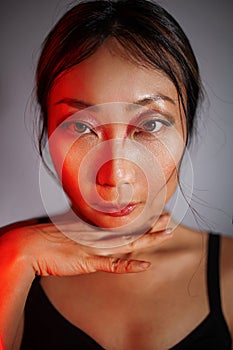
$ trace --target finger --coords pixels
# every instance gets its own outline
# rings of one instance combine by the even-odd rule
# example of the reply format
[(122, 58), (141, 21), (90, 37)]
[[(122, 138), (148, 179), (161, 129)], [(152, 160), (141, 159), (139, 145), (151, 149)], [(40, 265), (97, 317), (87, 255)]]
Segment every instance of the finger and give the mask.
[(154, 224), (151, 228), (150, 231), (160, 231), (165, 230), (168, 226), (169, 223), (171, 219), (171, 217), (169, 213), (163, 213)]
[(151, 231), (147, 233), (138, 239), (132, 242), (125, 246), (124, 247), (125, 252), (129, 253), (139, 249), (143, 249), (158, 245), (173, 236), (173, 232), (172, 228), (169, 228), (165, 230), (159, 231)]
[[(90, 231), (82, 232), (82, 241), (89, 245), (89, 242), (92, 246), (95, 241), (98, 247), (103, 247), (109, 246), (115, 247), (115, 253), (119, 249), (116, 247), (121, 247), (127, 245), (135, 236), (135, 240), (140, 237), (138, 233), (128, 234), (124, 234), (117, 232), (113, 231), (113, 232), (106, 230), (97, 231), (95, 230)], [(171, 219), (170, 213), (163, 213), (158, 219), (154, 225), (150, 228), (146, 234), (152, 232), (156, 232), (160, 233), (166, 230)], [(104, 244), (101, 246), (101, 240)]]
[(88, 273), (89, 272), (101, 271), (120, 274), (129, 273), (134, 273), (141, 272), (145, 271), (150, 267), (151, 263), (146, 261), (134, 260), (130, 260), (118, 258), (108, 257), (94, 256), (90, 256), (92, 257), (85, 258), (85, 265)]

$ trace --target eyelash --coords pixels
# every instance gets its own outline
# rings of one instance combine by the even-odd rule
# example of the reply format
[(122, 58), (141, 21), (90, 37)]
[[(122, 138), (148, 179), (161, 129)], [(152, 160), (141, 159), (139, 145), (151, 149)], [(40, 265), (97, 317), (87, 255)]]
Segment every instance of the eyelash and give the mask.
[[(150, 119), (148, 120), (147, 120), (140, 125), (139, 126), (138, 131), (141, 132), (145, 132), (150, 134), (154, 134), (159, 132), (163, 126), (169, 127), (170, 125), (171, 127), (171, 123), (167, 121), (158, 119)], [(150, 124), (151, 123), (153, 127), (153, 129), (151, 130), (143, 130), (143, 126), (146, 126), (146, 124)], [(160, 124), (159, 130), (153, 130), (156, 129), (156, 124)]]
[[(73, 130), (70, 130), (71, 132), (80, 134), (81, 135), (87, 134), (88, 133), (93, 132), (93, 128), (90, 127), (86, 124), (81, 122), (75, 121), (71, 121), (63, 123), (62, 123), (61, 127), (65, 129), (70, 129), (70, 127), (73, 127)], [(75, 125), (79, 125), (84, 127), (84, 131), (82, 132), (78, 132), (80, 131), (75, 130)], [(85, 131), (90, 130), (87, 132)]]
[[(142, 133), (144, 132), (148, 134), (155, 134), (159, 132), (164, 127), (162, 126), (169, 127), (173, 124), (172, 123), (164, 120), (158, 119), (150, 119), (145, 121), (138, 126), (135, 131), (137, 133)], [(95, 133), (92, 127), (89, 126), (85, 123), (77, 121), (69, 121), (61, 124), (62, 128), (67, 129), (68, 129), (73, 133), (76, 133), (82, 135), (90, 133)], [(154, 126), (153, 130), (143, 130), (143, 126), (150, 123), (154, 124)], [(81, 131), (75, 130), (75, 126), (79, 126), (83, 127), (83, 131)], [(159, 130), (155, 131), (156, 125), (156, 124), (161, 124)], [(72, 128), (72, 130), (70, 130), (71, 126)]]

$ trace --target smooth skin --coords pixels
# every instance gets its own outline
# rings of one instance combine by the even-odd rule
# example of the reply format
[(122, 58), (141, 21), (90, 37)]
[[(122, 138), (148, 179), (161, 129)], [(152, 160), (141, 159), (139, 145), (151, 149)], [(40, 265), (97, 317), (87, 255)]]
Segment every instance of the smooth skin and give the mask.
[[(104, 256), (99, 256), (84, 249), (77, 243), (68, 239), (51, 224), (24, 223), (19, 227), (11, 227), (1, 236), (0, 247), (1, 265), (0, 296), (0, 322), (1, 336), (6, 349), (19, 349), (23, 328), (23, 310), (28, 291), (36, 273), (41, 276), (41, 285), (52, 303), (71, 323), (85, 331), (106, 349), (160, 349), (167, 349), (175, 345), (195, 328), (207, 315), (209, 311), (206, 281), (206, 259), (208, 234), (190, 229), (177, 224), (163, 210), (158, 220), (148, 232), (139, 239)], [(53, 86), (48, 100), (49, 132), (50, 137), (65, 118), (79, 111), (81, 104), (57, 103), (63, 100), (70, 101), (75, 99), (87, 103), (81, 107), (86, 108), (88, 104), (95, 105), (112, 102), (134, 103), (150, 96), (169, 96), (150, 103), (149, 107), (162, 117), (171, 115), (174, 121), (172, 127), (178, 136), (171, 144), (178, 151), (170, 157), (166, 157), (171, 134), (171, 128), (166, 126), (151, 136), (150, 142), (141, 133), (133, 133), (134, 139), (149, 148), (158, 161), (163, 172), (166, 185), (166, 203), (177, 187), (177, 166), (182, 153), (180, 139), (185, 143), (184, 119), (181, 112), (174, 86), (162, 73), (139, 67), (111, 52), (111, 43), (103, 46), (92, 56), (60, 77)], [(147, 188), (139, 180), (141, 175), (126, 162), (117, 160), (109, 162), (100, 168), (96, 185), (101, 198), (110, 203), (114, 200), (114, 190), (118, 182), (127, 178), (126, 184), (130, 184), (138, 204), (129, 215), (113, 217), (107, 212), (97, 211), (89, 203), (82, 200), (80, 188), (83, 184), (73, 181), (81, 163), (89, 149), (106, 140), (122, 139), (132, 137), (127, 131), (126, 125), (131, 123), (131, 119), (126, 119), (114, 127), (111, 123), (104, 124), (104, 130), (96, 128), (94, 134), (78, 123), (69, 124), (69, 129), (59, 129), (57, 148), (51, 143), (51, 155), (66, 192), (70, 195), (74, 211), (80, 214), (84, 220), (100, 227), (116, 228), (132, 223), (145, 202)], [(233, 292), (233, 259), (232, 255), (233, 243), (230, 238), (223, 238), (221, 256), (221, 288), (223, 309), (229, 328), (233, 335), (233, 314), (231, 297)], [(85, 131), (70, 149), (70, 138), (76, 137), (76, 132), (81, 133)], [(166, 228), (172, 228), (172, 233), (166, 235)], [(141, 130), (149, 124), (140, 124)]]

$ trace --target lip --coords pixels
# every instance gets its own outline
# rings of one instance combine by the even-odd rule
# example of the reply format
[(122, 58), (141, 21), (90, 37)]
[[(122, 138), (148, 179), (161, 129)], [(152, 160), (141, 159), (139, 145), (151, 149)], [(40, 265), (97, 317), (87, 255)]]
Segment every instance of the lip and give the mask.
[(128, 205), (119, 211), (115, 211), (107, 214), (113, 217), (119, 217), (128, 215), (135, 209), (136, 205), (137, 204), (128, 204)]
[(137, 204), (135, 203), (129, 203), (124, 206), (123, 207), (123, 208), (119, 210), (119, 207), (110, 206), (106, 207), (97, 206), (96, 209), (97, 210), (106, 214), (113, 217), (119, 217), (128, 215), (136, 208)]

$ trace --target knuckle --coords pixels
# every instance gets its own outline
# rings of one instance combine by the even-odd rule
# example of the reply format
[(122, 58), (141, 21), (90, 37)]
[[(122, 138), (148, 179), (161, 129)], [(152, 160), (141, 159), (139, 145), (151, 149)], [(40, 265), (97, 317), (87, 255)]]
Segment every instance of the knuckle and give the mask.
[(131, 268), (132, 265), (130, 260), (125, 260), (124, 263), (124, 267), (126, 272), (128, 272), (132, 269)]
[(115, 273), (122, 273), (129, 272), (131, 269), (131, 261), (129, 260), (124, 260), (119, 258), (117, 259), (113, 259), (111, 265), (111, 271)]
[(112, 258), (111, 261), (110, 268), (111, 266), (111, 271), (115, 273), (119, 272), (121, 268), (121, 259), (119, 258)]
[(133, 242), (128, 243), (128, 247), (130, 251), (134, 250), (136, 245), (136, 241), (131, 241)]
[(83, 259), (79, 261), (79, 265), (82, 272), (84, 273), (88, 273), (95, 272), (96, 270), (94, 262), (94, 259), (88, 258), (90, 259)]

